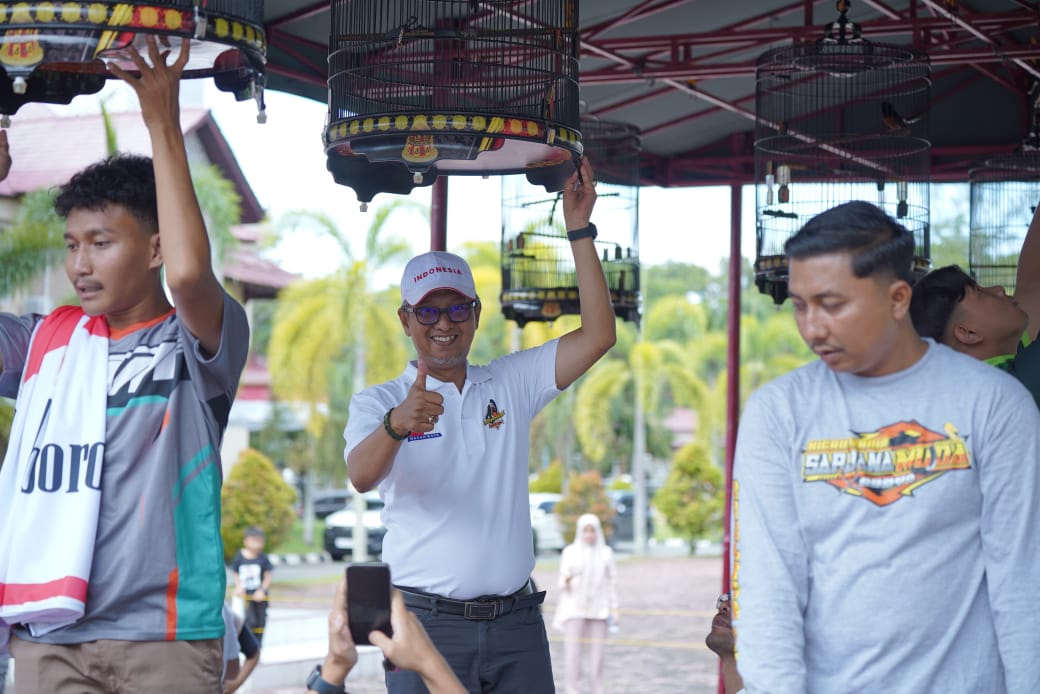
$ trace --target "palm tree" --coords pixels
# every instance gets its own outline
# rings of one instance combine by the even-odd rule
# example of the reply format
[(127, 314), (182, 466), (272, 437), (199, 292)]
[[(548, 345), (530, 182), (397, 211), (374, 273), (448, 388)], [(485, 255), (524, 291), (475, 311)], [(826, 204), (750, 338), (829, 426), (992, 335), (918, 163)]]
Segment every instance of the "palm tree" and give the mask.
[(633, 402), (635, 406), (631, 467), (635, 492), (634, 499), (634, 550), (638, 553), (646, 552), (646, 525), (638, 520), (646, 517), (647, 503), (645, 471), (647, 420), (661, 418), (666, 402), (673, 406), (686, 406), (699, 409), (706, 399), (708, 387), (689, 367), (685, 350), (677, 343), (665, 340), (654, 342), (638, 339), (626, 358), (611, 357), (600, 361), (586, 376), (577, 394), (574, 412), (574, 427), (585, 456), (593, 461), (601, 461), (606, 455), (616, 424), (609, 415), (609, 404), (620, 400)]
[(5, 228), (0, 236), (0, 296), (7, 296), (28, 284), (39, 275), (56, 265), (61, 258), (64, 247), (64, 223), (54, 210), (53, 204), (55, 195), (51, 190), (44, 189), (25, 194), (11, 224)]
[[(343, 390), (348, 363), (352, 392), (358, 392), (370, 383), (387, 381), (397, 375), (407, 354), (395, 310), (395, 292), (374, 292), (374, 274), (392, 261), (406, 259), (412, 251), (404, 238), (382, 234), (389, 216), (398, 211), (425, 211), (424, 207), (406, 198), (377, 209), (364, 237), (364, 255), (356, 256), (347, 234), (325, 213), (302, 210), (288, 213), (279, 226), (283, 241), (293, 231), (307, 226), (336, 242), (344, 263), (329, 276), (297, 283), (283, 290), (275, 312), (268, 354), (273, 390), (281, 400), (306, 402), (310, 405), (309, 434), (326, 442), (340, 435), (345, 418), (345, 400), (337, 390)], [(358, 515), (354, 530), (355, 560), (362, 560), (365, 545), (364, 500), (361, 494), (353, 494)], [(305, 516), (304, 537), (313, 537), (313, 517)], [(368, 354), (379, 354), (379, 360), (369, 360)], [(305, 495), (308, 487), (305, 471)]]

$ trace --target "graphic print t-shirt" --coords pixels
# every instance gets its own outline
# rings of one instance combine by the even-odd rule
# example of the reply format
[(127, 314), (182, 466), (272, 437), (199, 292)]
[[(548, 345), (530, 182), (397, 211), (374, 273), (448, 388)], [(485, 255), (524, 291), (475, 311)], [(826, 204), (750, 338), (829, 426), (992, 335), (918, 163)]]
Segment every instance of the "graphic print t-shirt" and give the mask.
[[(249, 329), (243, 307), (226, 293), (219, 353), (208, 358), (174, 312), (128, 332), (111, 336), (109, 351), (106, 437), (100, 514), (84, 617), (74, 624), (33, 639), (20, 627), (18, 637), (48, 643), (79, 643), (100, 639), (131, 640), (184, 640), (218, 638), (225, 631), (221, 613), (226, 584), (220, 528), (221, 442), (247, 353)], [(42, 317), (0, 314), (0, 351), (3, 361), (0, 395), (14, 397), (34, 324)]]
[(245, 557), (240, 549), (232, 561), (232, 570), (237, 573), (243, 589), (248, 595), (252, 595), (256, 590), (262, 586), (263, 573), (273, 571), (273, 566), (264, 552), (252, 559)]

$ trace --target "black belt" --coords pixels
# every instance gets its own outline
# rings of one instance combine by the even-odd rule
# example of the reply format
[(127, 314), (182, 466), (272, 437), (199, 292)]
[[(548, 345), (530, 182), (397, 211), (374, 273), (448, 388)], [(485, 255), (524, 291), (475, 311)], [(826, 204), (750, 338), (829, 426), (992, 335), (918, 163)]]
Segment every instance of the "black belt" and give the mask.
[(492, 620), (521, 609), (542, 604), (546, 595), (545, 591), (536, 592), (530, 579), (521, 589), (508, 596), (482, 596), (469, 601), (460, 601), (406, 587), (395, 586), (402, 594), (405, 603), (408, 607), (429, 610), (435, 614), (440, 613), (463, 617), (470, 620)]

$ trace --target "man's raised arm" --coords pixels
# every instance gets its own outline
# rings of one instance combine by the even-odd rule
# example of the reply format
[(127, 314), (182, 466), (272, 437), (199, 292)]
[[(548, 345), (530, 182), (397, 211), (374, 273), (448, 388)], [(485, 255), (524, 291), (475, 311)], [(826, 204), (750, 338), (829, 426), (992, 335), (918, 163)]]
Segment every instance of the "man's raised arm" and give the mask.
[(1031, 339), (1035, 339), (1040, 331), (1040, 202), (1039, 200), (1020, 252), (1016, 276), (1016, 288), (1014, 297), (1019, 305), (1030, 316), (1027, 331)]
[(579, 168), (567, 182), (563, 191), (563, 209), (568, 235), (582, 236), (570, 242), (575, 264), (579, 296), (581, 326), (560, 338), (556, 358), (556, 386), (560, 389), (566, 388), (584, 373), (616, 343), (615, 316), (604, 272), (594, 245), (594, 235), (584, 235), (584, 231), (589, 227), (591, 214), (596, 198), (594, 173), (587, 159), (583, 158)]
[(169, 50), (160, 51), (154, 37), (148, 35), (148, 62), (132, 46), (129, 53), (141, 75), (137, 78), (113, 64), (108, 66), (111, 71), (130, 85), (138, 95), (143, 119), (149, 131), (153, 153), (159, 224), (160, 248), (166, 279), (181, 321), (198, 340), (205, 351), (212, 356), (219, 349), (223, 314), (223, 292), (213, 270), (209, 238), (192, 183), (179, 117), (179, 81), (189, 56), (189, 40), (183, 39), (179, 55), (172, 65), (167, 65)]

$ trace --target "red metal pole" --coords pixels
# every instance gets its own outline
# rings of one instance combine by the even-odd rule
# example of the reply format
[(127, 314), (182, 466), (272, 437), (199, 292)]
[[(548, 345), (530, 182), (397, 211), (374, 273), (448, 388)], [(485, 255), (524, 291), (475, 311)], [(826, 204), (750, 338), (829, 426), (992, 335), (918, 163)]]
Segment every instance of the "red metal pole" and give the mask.
[(446, 251), (447, 225), (448, 185), (448, 177), (440, 174), (431, 186), (431, 231), (430, 250), (437, 251)]
[(742, 193), (740, 184), (732, 184), (731, 189), (731, 227), (728, 294), (728, 317), (726, 436), (726, 455), (725, 466), (726, 488), (725, 521), (723, 536), (723, 552), (726, 559), (723, 570), (723, 592), (729, 591), (730, 569), (728, 559), (731, 539), (730, 530), (732, 511), (732, 475), (740, 406), (739, 394), (741, 273), (742, 268), (741, 247), (741, 201)]
[[(730, 592), (730, 568), (729, 561), (731, 540), (732, 494), (732, 477), (740, 404), (739, 394), (741, 287), (742, 256), (741, 252), (742, 206), (742, 190), (740, 184), (734, 183), (731, 187), (731, 219), (728, 296), (727, 396), (726, 416), (725, 507), (722, 549), (723, 553), (723, 569), (722, 592)], [(718, 694), (725, 694), (720, 665)]]

